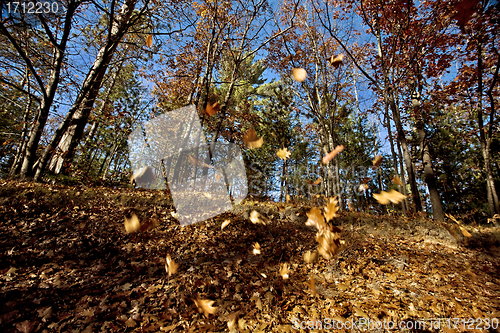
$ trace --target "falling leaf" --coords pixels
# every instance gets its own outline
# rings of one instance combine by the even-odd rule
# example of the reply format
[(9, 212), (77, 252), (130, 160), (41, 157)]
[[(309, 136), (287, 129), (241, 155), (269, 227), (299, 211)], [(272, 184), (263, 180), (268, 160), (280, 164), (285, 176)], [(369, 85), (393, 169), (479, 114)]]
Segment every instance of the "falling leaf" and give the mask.
[(263, 143), (263, 138), (258, 138), (254, 128), (250, 128), (247, 132), (243, 137), (243, 142), (248, 148), (252, 149), (261, 147)]
[(304, 261), (307, 263), (312, 263), (316, 261), (318, 257), (317, 253), (316, 251), (310, 252), (312, 251), (307, 251), (304, 255)]
[(301, 68), (293, 68), (292, 71), (292, 75), (293, 79), (299, 82), (304, 82), (307, 77), (307, 73), (305, 69)]
[(327, 204), (324, 208), (325, 215), (324, 213), (324, 215), (327, 222), (334, 218), (338, 216), (336, 213), (339, 209), (338, 205), (337, 207), (338, 202), (337, 197), (333, 197), (335, 198), (330, 198)]
[(395, 204), (399, 203), (407, 197), (399, 192), (394, 190), (391, 190), (388, 192), (383, 191), (379, 194), (374, 193), (373, 196), (380, 204), (385, 205), (389, 204), (391, 202)]
[(358, 189), (359, 192), (368, 190), (368, 188), (369, 188), (367, 184), (361, 184)]
[(253, 249), (253, 254), (256, 255), (261, 254), (260, 248), (260, 244), (257, 242), (255, 244), (254, 242)]
[(138, 231), (140, 228), (140, 223), (138, 218), (137, 215), (133, 214), (132, 215), (130, 219), (125, 216), (125, 220), (124, 224), (126, 233), (132, 233)]
[(340, 236), (338, 230), (332, 230), (329, 228), (325, 228), (317, 233), (316, 238), (318, 245), (318, 253), (323, 256), (327, 260), (332, 259), (337, 252), (339, 248), (340, 244)]
[(463, 235), (463, 236), (469, 238), (473, 236), (464, 228), (465, 227), (460, 226), (459, 227), (460, 229)]
[(175, 274), (177, 270), (179, 265), (172, 260), (170, 254), (167, 254), (166, 258), (166, 262), (165, 266), (166, 272), (167, 272), (169, 277), (174, 274)]
[(170, 211), (171, 216), (175, 218), (178, 218), (178, 214), (177, 213), (172, 211), (171, 213)]
[(277, 153), (277, 156), (282, 159), (285, 160), (290, 157), (291, 153), (291, 152), (288, 151), (287, 148), (283, 148), (285, 149), (279, 149)]
[(334, 68), (338, 68), (342, 63), (344, 56), (345, 55), (341, 53), (337, 55), (332, 55), (331, 60), (330, 58), (330, 63)]
[(309, 212), (306, 213), (308, 217), (308, 220), (304, 223), (308, 226), (316, 227), (319, 231), (320, 230), (324, 229), (326, 225), (322, 214), (320, 209), (318, 208), (311, 208)]
[(212, 306), (215, 301), (210, 300), (206, 299), (201, 299), (197, 298), (193, 300), (198, 309), (201, 314), (202, 311), (207, 319), (209, 314), (213, 314), (217, 311), (217, 307), (212, 307)]
[(314, 185), (319, 185), (321, 182), (321, 177), (317, 177), (319, 178), (315, 181), (314, 182), (312, 181), (307, 180), (307, 184), (308, 183), (311, 185), (316, 186)]
[(288, 263), (283, 263), (280, 269), (280, 274), (284, 280), (289, 278), (289, 270)]
[(216, 114), (220, 110), (220, 106), (218, 102), (216, 102), (213, 104), (212, 104), (209, 102), (206, 107), (204, 111), (205, 114), (209, 116), (212, 116)]
[(454, 222), (458, 224), (460, 224), (460, 222), (453, 216), (450, 214), (446, 213), (444, 214)]
[(344, 150), (344, 146), (343, 145), (339, 145), (331, 152), (323, 157), (323, 161), (322, 159), (323, 164), (325, 164), (329, 162), (331, 160), (338, 154)]
[(391, 179), (393, 183), (393, 184), (398, 185), (403, 185), (399, 177), (396, 176)]
[(287, 204), (290, 203), (291, 199), (291, 197), (288, 193), (287, 195), (286, 193), (285, 200)]
[(318, 295), (317, 294), (316, 290), (315, 281), (314, 275), (312, 275), (308, 282), (306, 284), (309, 288), (310, 289), (310, 293), (314, 296)]
[(382, 157), (380, 155), (376, 155), (374, 160), (372, 161), (373, 165), (373, 168), (376, 168), (380, 166), (382, 162)]
[(226, 226), (230, 224), (231, 221), (230, 220), (226, 220), (222, 223), (221, 228), (222, 231)]
[(262, 215), (258, 212), (254, 210), (250, 213), (250, 219), (252, 223), (257, 224), (261, 224), (266, 225), (267, 219), (267, 218)]
[(151, 48), (153, 43), (153, 39), (152, 35), (148, 35), (146, 39), (146, 43), (149, 48)]

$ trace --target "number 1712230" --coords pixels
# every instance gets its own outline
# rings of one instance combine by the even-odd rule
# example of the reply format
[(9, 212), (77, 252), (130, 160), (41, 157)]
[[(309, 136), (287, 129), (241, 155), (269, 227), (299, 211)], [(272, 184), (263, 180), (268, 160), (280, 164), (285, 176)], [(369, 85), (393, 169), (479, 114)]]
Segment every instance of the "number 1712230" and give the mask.
[(6, 2), (6, 8), (8, 13), (36, 14), (40, 14), (57, 13), (59, 10), (59, 4), (56, 2), (44, 1), (46, 2), (40, 1), (29, 1), (27, 2)]

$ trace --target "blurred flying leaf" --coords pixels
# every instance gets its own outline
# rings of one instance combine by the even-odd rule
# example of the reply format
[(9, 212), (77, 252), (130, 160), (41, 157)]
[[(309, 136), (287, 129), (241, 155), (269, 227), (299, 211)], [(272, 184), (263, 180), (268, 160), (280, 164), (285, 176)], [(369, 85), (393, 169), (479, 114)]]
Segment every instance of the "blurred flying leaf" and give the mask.
[(400, 179), (400, 178), (396, 176), (392, 178), (392, 180), (393, 184), (398, 185), (403, 185), (403, 184)]
[(175, 274), (178, 268), (178, 264), (174, 262), (171, 258), (170, 254), (167, 254), (165, 268), (167, 272), (169, 277), (174, 274)]
[(363, 184), (360, 185), (358, 189), (360, 192), (363, 191), (369, 190), (367, 189), (369, 188), (368, 185), (363, 183)]
[(261, 224), (266, 225), (267, 223), (267, 218), (258, 212), (254, 210), (250, 213), (250, 219), (252, 223), (257, 224)]
[(216, 114), (220, 110), (220, 106), (218, 102), (216, 102), (213, 104), (212, 104), (209, 102), (206, 107), (204, 111), (205, 114), (209, 116), (212, 116)]
[(327, 222), (337, 216), (336, 212), (339, 210), (339, 207), (337, 206), (338, 202), (337, 197), (333, 197), (335, 198), (330, 198), (327, 204), (324, 208), (325, 215), (324, 213), (324, 215)]
[(230, 224), (231, 221), (230, 220), (226, 220), (222, 223), (221, 228), (222, 231), (226, 226)]
[(243, 142), (247, 147), (251, 149), (255, 148), (259, 148), (262, 146), (263, 142), (263, 138), (258, 138), (254, 128), (250, 128), (247, 132), (243, 137)]
[(261, 254), (260, 248), (260, 244), (257, 242), (256, 241), (253, 245), (253, 253), (254, 255)]
[(306, 284), (309, 288), (310, 289), (310, 293), (314, 296), (318, 295), (317, 294), (316, 290), (315, 281), (314, 275), (313, 274), (309, 280), (308, 280)]
[(125, 216), (125, 220), (124, 224), (126, 233), (132, 233), (138, 231), (140, 228), (140, 223), (138, 218), (136, 214), (132, 214), (131, 218), (130, 219)]
[(289, 268), (287, 263), (283, 263), (281, 266), (280, 270), (280, 274), (284, 280), (289, 278)]
[(319, 178), (315, 181), (314, 182), (312, 181), (307, 180), (307, 184), (308, 183), (311, 185), (316, 186), (314, 185), (319, 185), (321, 182), (321, 177), (317, 177)]
[(372, 161), (373, 165), (373, 167), (374, 169), (380, 166), (382, 162), (383, 159), (382, 158), (380, 155), (376, 155), (374, 160)]
[(304, 261), (307, 263), (312, 263), (316, 261), (318, 257), (317, 253), (316, 251), (310, 252), (312, 251), (307, 251), (304, 255)]
[(331, 58), (330, 59), (330, 63), (334, 68), (338, 68), (341, 65), (344, 58), (344, 54), (340, 53), (342, 54), (334, 55), (333, 54)]
[(207, 319), (209, 315), (209, 314), (213, 314), (217, 311), (217, 307), (212, 306), (215, 301), (210, 300), (206, 299), (201, 299), (197, 298), (193, 300), (198, 309), (201, 314), (202, 311)]
[(338, 145), (333, 151), (328, 154), (324, 156), (322, 160), (323, 164), (324, 164), (328, 163), (331, 160), (338, 154), (344, 150), (344, 146), (342, 145)]
[(391, 202), (395, 204), (399, 203), (407, 197), (395, 190), (391, 190), (388, 192), (383, 191), (379, 194), (373, 193), (373, 196), (380, 204), (385, 205), (389, 204)]
[(305, 69), (301, 68), (293, 68), (292, 71), (292, 75), (293, 79), (299, 82), (304, 82), (307, 77), (307, 73)]
[(151, 48), (153, 43), (153, 39), (152, 35), (148, 35), (146, 39), (146, 43), (149, 48)]

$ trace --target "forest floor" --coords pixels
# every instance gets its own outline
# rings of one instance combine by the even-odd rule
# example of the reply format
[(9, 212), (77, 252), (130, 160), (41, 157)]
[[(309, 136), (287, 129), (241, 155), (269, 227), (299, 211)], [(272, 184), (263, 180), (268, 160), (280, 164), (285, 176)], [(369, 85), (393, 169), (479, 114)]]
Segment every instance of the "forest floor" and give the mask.
[[(321, 332), (331, 330), (341, 332), (435, 332), (496, 332), (500, 318), (500, 229), (492, 226), (459, 226), (453, 222), (438, 224), (423, 217), (379, 216), (355, 212), (344, 212), (332, 222), (342, 230), (343, 244), (334, 259), (305, 263), (303, 254), (316, 248), (316, 230), (303, 224), (309, 207), (296, 203), (279, 207), (277, 203), (246, 200), (235, 209), (207, 221), (181, 228), (175, 216), (171, 199), (160, 191), (35, 184), (0, 180), (0, 332)], [(124, 216), (133, 212), (137, 215), (143, 226), (139, 232), (127, 234), (124, 227)], [(254, 224), (246, 218), (254, 208), (269, 219), (268, 225)], [(180, 266), (169, 278), (165, 267), (167, 254)], [(287, 280), (279, 273), (284, 262), (290, 267)], [(260, 254), (253, 254), (256, 241), (260, 244)], [(421, 325), (421, 329), (407, 329), (412, 325)], [(221, 224), (227, 220), (231, 222), (221, 230)]]

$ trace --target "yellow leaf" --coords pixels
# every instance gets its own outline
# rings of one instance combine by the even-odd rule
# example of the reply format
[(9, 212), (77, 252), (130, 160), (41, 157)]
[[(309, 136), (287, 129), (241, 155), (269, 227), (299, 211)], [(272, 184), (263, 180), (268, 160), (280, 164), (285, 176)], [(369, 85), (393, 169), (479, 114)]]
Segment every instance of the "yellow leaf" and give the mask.
[(354, 310), (356, 315), (363, 318), (369, 318), (367, 314), (360, 309), (356, 307), (353, 307)]
[(152, 46), (153, 40), (152, 35), (148, 35), (146, 39), (146, 43), (149, 48), (153, 47)]
[(338, 216), (336, 213), (339, 209), (340, 208), (336, 205), (338, 204), (337, 197), (333, 197), (335, 198), (330, 198), (327, 204), (328, 205), (324, 207), (325, 214), (325, 218), (327, 222), (334, 218)]
[(318, 256), (316, 251), (312, 252), (311, 251), (307, 251), (304, 255), (304, 261), (307, 263), (312, 263), (316, 261)]
[(140, 223), (138, 217), (134, 214), (133, 213), (130, 219), (125, 216), (125, 220), (124, 224), (126, 233), (132, 233), (138, 231), (140, 228)]
[(284, 280), (289, 278), (289, 268), (287, 263), (283, 263), (280, 269), (280, 274)]
[(301, 68), (293, 68), (292, 71), (292, 75), (293, 79), (299, 82), (304, 82), (307, 77), (307, 73), (305, 69)]
[(322, 160), (323, 164), (325, 164), (329, 162), (331, 160), (338, 154), (343, 151), (345, 147), (342, 145), (338, 145), (333, 151), (328, 154), (324, 156)]
[(308, 282), (306, 284), (309, 288), (312, 295), (315, 296), (317, 295), (315, 283), (314, 275), (312, 275)]
[(287, 205), (291, 200), (291, 196), (288, 194), (286, 194), (285, 198)]
[(226, 220), (222, 223), (221, 227), (221, 231), (222, 230), (232, 221), (228, 220)]
[(403, 185), (403, 184), (400, 179), (400, 178), (396, 176), (391, 179), (393, 183), (393, 184), (398, 185)]
[(213, 103), (215, 104), (207, 103), (207, 107), (205, 108), (204, 113), (209, 116), (213, 116), (214, 115), (220, 110), (220, 106), (218, 102)]
[(174, 262), (171, 258), (169, 254), (166, 257), (166, 261), (165, 268), (167, 272), (169, 277), (174, 274), (175, 274), (178, 268), (178, 264)]
[(291, 152), (288, 151), (287, 148), (283, 148), (285, 149), (279, 149), (277, 153), (277, 156), (282, 159), (285, 160), (290, 157), (291, 153)]
[(201, 299), (197, 298), (193, 300), (198, 309), (201, 314), (202, 311), (207, 319), (209, 315), (209, 314), (213, 314), (217, 311), (217, 307), (212, 306), (215, 301), (210, 300), (206, 299)]
[(397, 204), (404, 200), (407, 196), (404, 195), (395, 190), (391, 190), (388, 192), (383, 191), (379, 194), (375, 194), (374, 192), (373, 196), (380, 204), (385, 205), (389, 204), (391, 202), (395, 204)]
[(363, 191), (369, 190), (367, 189), (369, 188), (367, 184), (361, 184), (358, 189), (360, 192)]
[(250, 128), (247, 132), (243, 137), (243, 142), (248, 148), (252, 149), (261, 147), (263, 143), (263, 138), (258, 138), (254, 128)]
[(380, 166), (382, 162), (383, 159), (382, 158), (380, 155), (376, 155), (374, 160), (372, 161), (373, 165), (373, 168), (376, 168)]

